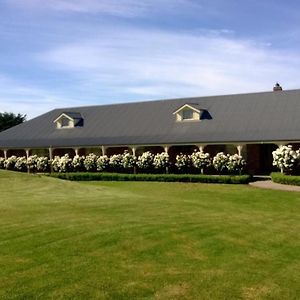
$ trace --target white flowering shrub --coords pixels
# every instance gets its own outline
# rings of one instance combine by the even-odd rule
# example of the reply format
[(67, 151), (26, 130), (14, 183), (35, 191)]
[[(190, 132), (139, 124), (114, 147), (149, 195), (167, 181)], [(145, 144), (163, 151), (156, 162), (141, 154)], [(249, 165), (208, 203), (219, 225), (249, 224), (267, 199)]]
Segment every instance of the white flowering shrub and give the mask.
[(60, 172), (65, 172), (72, 171), (72, 159), (68, 156), (70, 155), (66, 154), (60, 158)]
[[(56, 156), (51, 161), (46, 157), (38, 157), (36, 154), (28, 157), (29, 158), (12, 156), (7, 159), (0, 157), (0, 169), (24, 171), (28, 169), (33, 172), (48, 172), (51, 165), (54, 172), (86, 171), (93, 172), (98, 171), (100, 172), (109, 169), (115, 171), (132, 170), (136, 165), (141, 170), (145, 171), (166, 170), (170, 166), (169, 155), (165, 152), (154, 155), (150, 151), (145, 152), (137, 158), (126, 150), (123, 154), (112, 155), (111, 158), (105, 155), (99, 156), (92, 153), (87, 156), (76, 156), (71, 159), (67, 153), (63, 157)], [(201, 170), (201, 174), (212, 164), (219, 173), (241, 173), (246, 163), (244, 159), (237, 154), (231, 156), (222, 152), (218, 153), (212, 161), (208, 153), (199, 152), (195, 151), (191, 156), (180, 153), (176, 157), (176, 161), (175, 165), (180, 172), (189, 172), (191, 167)], [(280, 148), (273, 152), (274, 161), (273, 164), (285, 171), (290, 171), (300, 163), (300, 150), (293, 151), (291, 146), (287, 146)]]
[(8, 158), (4, 161), (4, 167), (8, 170), (14, 170), (16, 162), (17, 162), (17, 158), (16, 156), (12, 156)]
[(211, 164), (211, 159), (209, 153), (205, 153), (200, 151), (195, 151), (191, 156), (191, 162), (194, 168), (199, 169), (200, 169), (202, 174), (204, 173), (204, 169), (205, 171)]
[(99, 157), (98, 158), (96, 163), (97, 165), (97, 171), (103, 171), (107, 169), (109, 165), (109, 160), (108, 156), (104, 155), (103, 155)]
[(286, 172), (290, 172), (294, 170), (300, 162), (300, 150), (296, 150), (296, 151), (293, 150), (291, 145), (287, 145), (289, 146), (280, 146), (279, 148), (272, 152), (273, 158), (273, 165), (280, 169), (282, 173)]
[(36, 161), (36, 171), (39, 172), (47, 172), (49, 169), (49, 161), (48, 157), (44, 157), (45, 156), (41, 157), (38, 157)]
[(4, 169), (5, 168), (4, 164), (5, 162), (5, 158), (4, 157), (0, 157), (0, 169)]
[(138, 157), (137, 164), (138, 168), (144, 170), (148, 170), (152, 168), (153, 166), (154, 155), (149, 151), (147, 151), (142, 154), (142, 155)]
[(180, 153), (180, 154), (176, 156), (176, 160), (175, 165), (178, 169), (180, 171), (185, 171), (190, 168), (191, 164), (191, 157), (188, 155), (187, 155)]
[(114, 154), (116, 155), (112, 155), (109, 159), (109, 166), (113, 169), (117, 170), (121, 170), (123, 167), (123, 155), (121, 154)]
[(230, 155), (228, 153), (227, 155), (222, 152), (220, 152), (216, 154), (216, 155), (213, 159), (213, 165), (216, 170), (221, 173), (223, 173), (227, 171), (227, 166), (229, 159)]
[(122, 156), (122, 167), (125, 169), (133, 169), (136, 165), (137, 160), (135, 156), (131, 154), (126, 150)]
[(97, 169), (97, 162), (98, 156), (92, 153), (91, 153), (85, 157), (84, 162), (84, 166), (87, 171), (92, 172), (96, 171)]
[(60, 168), (60, 158), (59, 156), (55, 156), (52, 160), (53, 161), (50, 161), (52, 168), (54, 172), (59, 172)]
[(164, 152), (163, 152), (155, 155), (153, 161), (153, 165), (155, 169), (159, 169), (160, 170), (165, 169), (169, 166), (170, 162), (169, 161), (169, 157), (168, 153)]
[(55, 172), (63, 172), (63, 173), (67, 172), (72, 171), (72, 160), (67, 153), (65, 155), (61, 157), (57, 156), (55, 156), (51, 163), (52, 163), (52, 167)]
[(246, 162), (243, 158), (243, 157), (237, 154), (235, 154), (230, 156), (229, 156), (227, 164), (227, 169), (230, 173), (241, 174), (246, 164)]
[(37, 164), (38, 156), (36, 155), (31, 155), (33, 156), (29, 156), (27, 160), (27, 165), (30, 171), (36, 171), (37, 169)]
[(82, 171), (85, 169), (84, 163), (85, 161), (85, 157), (83, 156), (75, 155), (73, 158), (72, 163), (73, 171), (77, 172)]
[(27, 160), (25, 156), (21, 157), (18, 157), (15, 162), (14, 169), (18, 171), (26, 171), (27, 169)]

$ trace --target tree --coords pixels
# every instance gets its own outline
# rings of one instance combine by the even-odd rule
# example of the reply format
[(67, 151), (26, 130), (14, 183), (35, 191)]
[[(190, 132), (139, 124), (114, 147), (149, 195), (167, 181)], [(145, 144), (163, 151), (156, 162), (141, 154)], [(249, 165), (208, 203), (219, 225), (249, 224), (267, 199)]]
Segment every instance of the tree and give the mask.
[(0, 132), (5, 130), (9, 128), (17, 125), (23, 123), (26, 119), (26, 115), (17, 114), (5, 112), (4, 113), (0, 113)]

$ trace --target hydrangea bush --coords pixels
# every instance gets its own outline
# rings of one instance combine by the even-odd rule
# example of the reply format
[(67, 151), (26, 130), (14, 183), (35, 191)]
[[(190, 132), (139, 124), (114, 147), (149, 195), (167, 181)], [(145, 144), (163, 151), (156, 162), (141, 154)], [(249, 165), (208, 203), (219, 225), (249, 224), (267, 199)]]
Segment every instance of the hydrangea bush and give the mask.
[(51, 162), (52, 170), (55, 172), (59, 172), (60, 166), (60, 158), (59, 156), (55, 156), (51, 161), (50, 164)]
[(77, 172), (84, 171), (85, 169), (85, 164), (84, 166), (85, 160), (85, 156), (83, 156), (75, 155), (73, 158), (72, 163), (73, 171)]
[(230, 156), (229, 156), (227, 164), (227, 168), (229, 172), (229, 173), (240, 174), (241, 174), (246, 164), (246, 162), (243, 158), (243, 157), (237, 154), (235, 154)]
[(163, 152), (155, 155), (153, 159), (153, 165), (155, 169), (162, 170), (168, 168), (170, 164), (169, 160), (169, 156), (168, 153), (164, 152)]
[(108, 156), (104, 155), (103, 155), (99, 157), (98, 158), (96, 164), (97, 162), (97, 171), (99, 171), (99, 172), (107, 170), (109, 166), (109, 160)]
[(211, 159), (209, 153), (205, 153), (200, 151), (195, 151), (191, 156), (191, 161), (194, 168), (199, 169), (200, 169), (202, 174), (203, 174), (206, 169), (211, 166)]
[(109, 166), (113, 169), (118, 170), (122, 170), (123, 166), (123, 155), (121, 154), (114, 154), (116, 155), (112, 155), (109, 159)]
[(18, 157), (15, 162), (14, 168), (17, 170), (23, 172), (21, 171), (26, 171), (27, 169), (27, 160), (25, 156), (21, 157)]
[(142, 154), (142, 155), (138, 157), (137, 164), (138, 168), (142, 170), (150, 170), (153, 166), (154, 155), (149, 151), (147, 151)]
[(133, 169), (136, 165), (137, 160), (135, 156), (131, 154), (127, 151), (125, 151), (122, 157), (122, 166), (125, 170), (128, 169)]
[(191, 167), (191, 157), (188, 155), (187, 155), (180, 153), (180, 154), (176, 156), (176, 160), (175, 165), (177, 167), (179, 171), (185, 171)]
[(31, 155), (33, 156), (29, 156), (27, 160), (27, 165), (29, 169), (29, 170), (34, 172), (37, 171), (37, 164), (38, 156), (36, 155)]
[(36, 161), (36, 168), (37, 172), (47, 172), (49, 169), (49, 161), (48, 157), (38, 157)]
[(213, 159), (213, 165), (216, 170), (221, 173), (223, 173), (227, 171), (227, 166), (229, 159), (230, 155), (229, 154), (225, 154), (222, 152), (220, 152), (216, 154), (216, 155)]
[(287, 145), (289, 146), (280, 146), (279, 148), (272, 152), (273, 158), (273, 165), (280, 169), (281, 173), (288, 173), (292, 171), (299, 165), (300, 161), (300, 150), (293, 150), (291, 145)]
[(0, 157), (0, 169), (4, 169), (5, 167), (5, 158), (4, 157)]
[(14, 170), (16, 163), (18, 158), (16, 156), (12, 156), (8, 158), (4, 161), (4, 168), (6, 168), (8, 170)]
[(91, 153), (85, 157), (84, 162), (84, 166), (86, 170), (87, 171), (91, 172), (95, 172), (97, 169), (97, 162), (98, 156), (92, 153)]
[(72, 159), (68, 156), (70, 155), (66, 154), (65, 155), (61, 157), (57, 156), (56, 155), (52, 161), (52, 167), (55, 172), (60, 172), (64, 173), (67, 172), (72, 171)]

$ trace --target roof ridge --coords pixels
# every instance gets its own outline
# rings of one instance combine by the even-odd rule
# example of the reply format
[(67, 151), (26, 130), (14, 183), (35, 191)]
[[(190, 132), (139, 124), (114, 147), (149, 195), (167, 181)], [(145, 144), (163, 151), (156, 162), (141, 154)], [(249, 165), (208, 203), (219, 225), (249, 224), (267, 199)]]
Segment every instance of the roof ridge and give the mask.
[(269, 91), (258, 92), (246, 93), (240, 93), (217, 95), (198, 96), (188, 97), (183, 97), (164, 99), (154, 100), (156, 99), (150, 100), (134, 101), (126, 102), (122, 102), (106, 104), (85, 105), (72, 107), (61, 107), (53, 109), (55, 110), (61, 110), (59, 111), (66, 109), (81, 109), (86, 108), (101, 107), (123, 105), (130, 105), (146, 103), (156, 103), (160, 102), (177, 101), (189, 101), (193, 99), (197, 99), (197, 100), (201, 99), (212, 98), (219, 98), (233, 96), (235, 97), (238, 96), (254, 95), (261, 94), (272, 94), (277, 93), (279, 94), (293, 92), (300, 92), (300, 89), (292, 89), (288, 90), (284, 90), (279, 92)]

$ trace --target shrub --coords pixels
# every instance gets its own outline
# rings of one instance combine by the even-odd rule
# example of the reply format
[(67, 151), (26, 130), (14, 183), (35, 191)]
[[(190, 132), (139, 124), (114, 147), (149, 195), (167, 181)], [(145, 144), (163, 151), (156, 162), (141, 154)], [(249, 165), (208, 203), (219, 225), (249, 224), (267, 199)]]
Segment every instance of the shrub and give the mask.
[(97, 169), (97, 162), (98, 156), (92, 153), (90, 153), (90, 154), (86, 156), (83, 163), (86, 170), (88, 171), (95, 172)]
[(191, 166), (191, 159), (189, 155), (187, 155), (180, 153), (180, 154), (176, 156), (176, 160), (175, 165), (178, 169), (179, 171), (184, 172), (188, 170)]
[(8, 158), (4, 161), (4, 167), (8, 170), (14, 170), (16, 162), (17, 162), (17, 158), (16, 156), (12, 156)]
[(4, 166), (5, 162), (5, 158), (4, 157), (0, 157), (0, 169), (4, 169), (5, 168), (5, 164)]
[(299, 150), (295, 151), (293, 150), (291, 145), (287, 145), (289, 146), (280, 146), (279, 148), (272, 152), (273, 158), (273, 165), (280, 169), (282, 174), (283, 173), (290, 172), (294, 170), (296, 168), (300, 161), (300, 152)]
[(50, 176), (62, 179), (77, 181), (148, 181), (171, 182), (191, 182), (206, 183), (241, 184), (248, 184), (251, 180), (251, 175), (239, 175), (235, 176), (231, 175), (198, 175), (176, 174), (132, 174), (110, 173), (58, 173), (56, 174), (51, 174)]
[(191, 156), (191, 161), (194, 168), (199, 169), (200, 169), (202, 174), (204, 173), (204, 169), (205, 170), (211, 165), (211, 161), (209, 153), (205, 153), (200, 151), (197, 152), (196, 149)]
[(61, 157), (57, 156), (56, 155), (52, 161), (52, 166), (54, 171), (57, 172), (70, 172), (72, 169), (72, 159), (68, 156), (70, 155), (66, 154), (65, 155)]
[(27, 160), (27, 165), (30, 171), (34, 171), (33, 172), (37, 170), (37, 164), (38, 156), (36, 155), (31, 155), (33, 156), (29, 156)]
[(230, 173), (237, 174), (241, 174), (246, 164), (246, 162), (243, 158), (243, 157), (237, 154), (235, 154), (230, 156), (229, 156), (227, 164), (227, 168), (229, 172)]
[(153, 165), (155, 169), (162, 170), (167, 169), (165, 168), (169, 167), (169, 157), (168, 153), (164, 152), (163, 152), (155, 155), (153, 159)]
[(59, 156), (55, 156), (52, 160), (51, 162), (52, 168), (54, 172), (59, 172), (60, 166), (60, 158)]
[(280, 173), (271, 173), (271, 177), (273, 182), (282, 184), (293, 185), (300, 186), (300, 176), (295, 176), (287, 175)]
[(27, 160), (25, 156), (21, 157), (18, 157), (15, 162), (14, 169), (18, 171), (26, 171), (27, 169)]
[(216, 154), (216, 155), (213, 159), (213, 165), (216, 170), (221, 173), (223, 173), (227, 171), (227, 166), (229, 159), (230, 155), (228, 153), (227, 155), (222, 152), (220, 152)]
[(98, 158), (96, 163), (97, 165), (97, 171), (103, 171), (107, 169), (109, 165), (109, 160), (108, 156), (104, 155), (99, 157)]
[(123, 155), (121, 154), (114, 154), (116, 155), (112, 155), (109, 159), (109, 165), (111, 168), (119, 171), (122, 170), (123, 166)]
[(137, 164), (138, 168), (142, 170), (150, 170), (153, 166), (154, 155), (149, 151), (147, 151), (142, 154), (142, 155), (138, 157)]
[(122, 156), (122, 166), (125, 170), (128, 169), (133, 169), (136, 165), (137, 160), (135, 156), (131, 154), (126, 150)]
[(73, 157), (72, 164), (73, 171), (77, 171), (76, 172), (80, 171), (84, 171), (85, 169), (85, 164), (84, 166), (85, 158), (86, 157), (77, 155)]
[(36, 163), (36, 168), (37, 172), (45, 172), (49, 170), (49, 161), (48, 157), (38, 157)]

